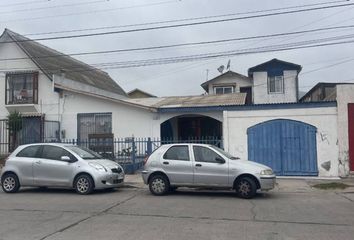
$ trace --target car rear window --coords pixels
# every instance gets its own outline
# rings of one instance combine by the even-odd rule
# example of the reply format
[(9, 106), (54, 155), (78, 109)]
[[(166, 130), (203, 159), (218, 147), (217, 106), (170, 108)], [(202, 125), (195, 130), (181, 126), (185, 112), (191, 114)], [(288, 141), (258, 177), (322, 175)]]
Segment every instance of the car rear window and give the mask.
[(163, 157), (165, 159), (172, 160), (176, 160), (189, 161), (189, 153), (188, 146), (173, 146), (167, 150)]
[(38, 150), (40, 149), (40, 145), (36, 145), (34, 146), (30, 146), (25, 148), (19, 152), (16, 156), (19, 157), (24, 157), (33, 158), (38, 157)]

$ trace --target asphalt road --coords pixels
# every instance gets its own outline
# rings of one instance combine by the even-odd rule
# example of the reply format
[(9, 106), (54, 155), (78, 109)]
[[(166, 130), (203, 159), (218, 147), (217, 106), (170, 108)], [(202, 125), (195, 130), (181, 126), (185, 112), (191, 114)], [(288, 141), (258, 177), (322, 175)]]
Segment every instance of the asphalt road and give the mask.
[(45, 190), (30, 188), (15, 194), (6, 194), (0, 191), (0, 239), (8, 240), (17, 239), (21, 240), (38, 239), (55, 240), (59, 239), (92, 240), (117, 239), (121, 240), (140, 239), (146, 240), (153, 239), (181, 240), (186, 239), (263, 239), (267, 240), (274, 239), (331, 239), (352, 240), (354, 235), (354, 193), (316, 192), (272, 192), (265, 194), (260, 194), (252, 200), (245, 200), (237, 198), (232, 192), (219, 192), (180, 190), (167, 196), (161, 197), (152, 196), (146, 188), (125, 188), (113, 191), (100, 191), (88, 196), (79, 196), (74, 191), (53, 189)]

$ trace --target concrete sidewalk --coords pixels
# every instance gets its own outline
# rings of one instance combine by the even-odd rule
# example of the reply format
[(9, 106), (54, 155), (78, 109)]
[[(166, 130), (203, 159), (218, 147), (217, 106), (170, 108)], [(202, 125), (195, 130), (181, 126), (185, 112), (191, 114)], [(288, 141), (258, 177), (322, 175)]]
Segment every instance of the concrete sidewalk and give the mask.
[[(326, 192), (330, 191), (339, 192), (354, 192), (354, 178), (346, 178), (342, 179), (336, 178), (330, 179), (323, 179), (314, 177), (312, 178), (288, 178), (278, 177), (277, 182), (275, 189), (272, 191), (283, 192), (303, 192), (322, 191)], [(144, 184), (140, 173), (132, 174), (126, 175), (125, 182), (125, 187), (143, 188), (147, 188), (147, 185)], [(337, 189), (323, 190), (311, 187), (316, 184), (327, 183), (334, 183), (332, 182), (339, 183), (343, 183), (350, 186), (345, 189)]]

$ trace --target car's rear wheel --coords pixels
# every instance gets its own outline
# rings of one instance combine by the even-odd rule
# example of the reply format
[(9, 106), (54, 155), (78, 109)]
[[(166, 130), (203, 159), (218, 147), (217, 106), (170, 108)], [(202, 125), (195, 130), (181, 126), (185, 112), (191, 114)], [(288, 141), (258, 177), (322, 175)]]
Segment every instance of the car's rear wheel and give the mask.
[(94, 185), (93, 181), (91, 177), (85, 174), (81, 174), (83, 175), (79, 175), (75, 180), (74, 185), (76, 192), (80, 194), (85, 195), (92, 193), (93, 189), (94, 189)]
[(2, 188), (4, 192), (9, 193), (14, 193), (18, 191), (20, 187), (20, 183), (17, 176), (16, 175), (12, 173), (8, 173), (3, 176), (1, 180), (2, 184)]
[(162, 175), (159, 174), (152, 177), (149, 182), (149, 188), (151, 193), (155, 195), (160, 196), (165, 194), (168, 192), (170, 188), (168, 179), (163, 175)]
[(256, 183), (255, 182), (252, 178), (246, 177), (242, 177), (236, 184), (236, 191), (239, 197), (247, 199), (254, 197), (256, 195), (257, 187)]

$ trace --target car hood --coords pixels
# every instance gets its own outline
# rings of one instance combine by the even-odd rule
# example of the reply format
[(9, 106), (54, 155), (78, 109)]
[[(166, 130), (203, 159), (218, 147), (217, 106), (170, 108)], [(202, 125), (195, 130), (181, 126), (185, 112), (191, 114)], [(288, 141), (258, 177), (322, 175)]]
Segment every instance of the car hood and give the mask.
[(106, 168), (113, 169), (111, 168), (116, 168), (121, 165), (119, 165), (119, 164), (113, 161), (106, 159), (100, 159), (98, 160), (90, 160), (86, 161), (89, 163), (93, 163), (98, 164)]
[(230, 160), (230, 167), (234, 167), (241, 168), (246, 170), (247, 169), (248, 171), (257, 172), (259, 173), (262, 170), (271, 169), (271, 168), (265, 165), (248, 160)]

